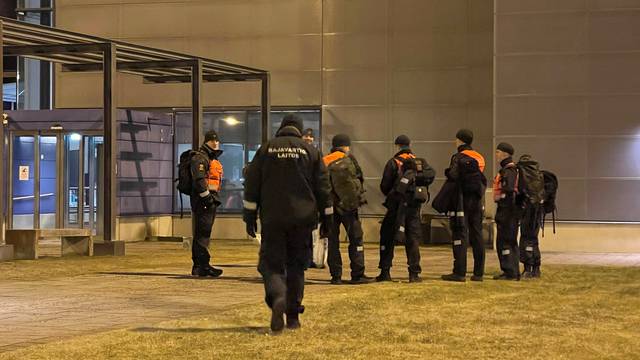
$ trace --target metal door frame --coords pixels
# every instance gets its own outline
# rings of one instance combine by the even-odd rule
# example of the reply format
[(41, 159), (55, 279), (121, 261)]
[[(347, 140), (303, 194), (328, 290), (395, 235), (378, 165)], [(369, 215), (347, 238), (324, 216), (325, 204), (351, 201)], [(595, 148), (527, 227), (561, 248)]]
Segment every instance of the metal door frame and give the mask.
[[(84, 228), (84, 146), (86, 141), (92, 136), (100, 136), (104, 137), (104, 133), (100, 131), (76, 131), (54, 130), (10, 130), (8, 132), (8, 155), (7, 184), (8, 188), (7, 195), (7, 229), (13, 229), (13, 171), (14, 140), (16, 136), (30, 136), (34, 138), (34, 187), (33, 228), (37, 230), (40, 226), (40, 136), (56, 137), (56, 190), (58, 195), (56, 198), (56, 228), (64, 228), (64, 213), (66, 196), (60, 196), (64, 194), (64, 162), (66, 159), (64, 155), (65, 135), (77, 134), (82, 136), (79, 152), (78, 206), (78, 219), (80, 223), (80, 228)], [(93, 230), (93, 218), (90, 216), (90, 225)], [(90, 199), (94, 196), (90, 195)]]

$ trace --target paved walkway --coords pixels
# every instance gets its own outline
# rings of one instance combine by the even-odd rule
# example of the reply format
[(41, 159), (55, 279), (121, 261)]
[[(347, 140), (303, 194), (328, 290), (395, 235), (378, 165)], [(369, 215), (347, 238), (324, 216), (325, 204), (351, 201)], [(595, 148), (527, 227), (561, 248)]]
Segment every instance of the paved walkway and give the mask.
[[(243, 304), (260, 302), (263, 297), (263, 288), (255, 268), (255, 261), (230, 263), (224, 267), (225, 273), (223, 278), (214, 280), (196, 279), (185, 275), (185, 268), (159, 268), (143, 272), (129, 271), (112, 272), (34, 281), (0, 281), (0, 352), (85, 334), (135, 326), (148, 326), (161, 321), (217, 311)], [(582, 254), (548, 253), (543, 255), (545, 264), (580, 264), (640, 266), (640, 254)], [(422, 248), (423, 264), (427, 271), (424, 278), (435, 279), (450, 269), (451, 263), (450, 249), (442, 248)], [(306, 274), (310, 284), (306, 290), (308, 294), (328, 287), (328, 270), (312, 269)], [(158, 248), (175, 247), (175, 251), (183, 251), (180, 244), (136, 243), (127, 246), (153, 255)], [(367, 246), (367, 263), (369, 275), (375, 275), (378, 256), (374, 246)], [(406, 279), (406, 269), (402, 266), (395, 266), (393, 278)], [(396, 261), (398, 265), (404, 263), (404, 249), (399, 246)], [(487, 266), (496, 266), (496, 258), (490, 251)]]

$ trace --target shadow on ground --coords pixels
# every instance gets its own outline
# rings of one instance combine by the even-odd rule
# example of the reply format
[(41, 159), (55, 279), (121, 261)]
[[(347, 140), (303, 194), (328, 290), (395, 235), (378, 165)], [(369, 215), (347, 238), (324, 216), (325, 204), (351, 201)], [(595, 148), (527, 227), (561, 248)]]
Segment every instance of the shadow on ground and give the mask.
[(152, 333), (164, 332), (173, 333), (229, 333), (258, 334), (262, 335), (270, 333), (269, 327), (245, 326), (243, 327), (235, 327), (213, 328), (165, 328), (147, 327), (143, 327), (132, 329), (133, 332)]

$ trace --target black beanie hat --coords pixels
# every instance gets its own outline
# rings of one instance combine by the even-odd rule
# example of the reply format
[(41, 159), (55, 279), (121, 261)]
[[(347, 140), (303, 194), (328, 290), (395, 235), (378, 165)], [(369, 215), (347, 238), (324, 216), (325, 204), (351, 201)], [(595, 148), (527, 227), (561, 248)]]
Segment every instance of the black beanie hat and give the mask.
[(283, 128), (287, 126), (291, 126), (295, 127), (302, 135), (303, 129), (303, 122), (301, 118), (298, 115), (294, 114), (288, 114), (286, 115), (285, 115), (281, 123), (280, 129), (281, 128)]
[(314, 130), (312, 128), (308, 128), (304, 130), (303, 134), (304, 136), (315, 137), (314, 134)]
[(501, 142), (501, 143), (497, 145), (497, 149), (509, 154), (509, 155), (513, 155), (514, 153), (514, 147), (510, 144), (505, 142)]
[(205, 143), (209, 141), (219, 141), (218, 135), (216, 131), (212, 130), (210, 130), (206, 132), (204, 136), (204, 141)]
[(333, 137), (332, 142), (332, 146), (335, 148), (349, 146), (351, 146), (351, 141), (349, 136), (345, 134), (338, 134)]
[(456, 133), (456, 138), (468, 145), (471, 145), (473, 141), (473, 133), (471, 130), (467, 129), (461, 129)]
[(399, 135), (395, 140), (395, 145), (405, 146), (409, 146), (411, 141), (409, 137), (405, 135)]

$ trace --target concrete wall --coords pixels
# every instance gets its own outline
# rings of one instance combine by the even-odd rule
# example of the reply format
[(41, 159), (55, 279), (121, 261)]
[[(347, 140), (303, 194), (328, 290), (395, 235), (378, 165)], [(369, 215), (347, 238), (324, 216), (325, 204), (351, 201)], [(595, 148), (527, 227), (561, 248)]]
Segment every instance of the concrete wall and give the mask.
[(514, 144), (518, 153), (530, 153), (560, 177), (559, 216), (564, 219), (583, 220), (640, 221), (640, 163), (637, 158), (640, 147), (640, 123), (637, 118), (640, 111), (640, 1), (614, 0), (497, 0), (496, 4), (495, 81), (495, 128), (496, 142), (508, 141)]

